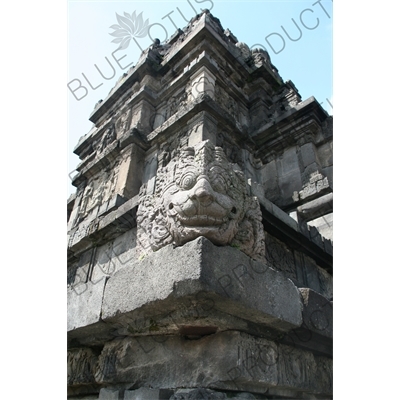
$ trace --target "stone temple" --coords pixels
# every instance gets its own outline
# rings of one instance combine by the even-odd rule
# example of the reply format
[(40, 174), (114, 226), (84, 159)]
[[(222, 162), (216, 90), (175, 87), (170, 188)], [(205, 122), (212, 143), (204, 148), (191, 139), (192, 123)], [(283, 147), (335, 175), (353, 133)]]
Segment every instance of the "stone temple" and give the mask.
[(82, 159), (73, 182), (77, 192), (68, 199), (68, 398), (77, 399), (332, 399), (332, 211), (333, 203), (332, 162), (332, 119), (313, 97), (303, 101), (294, 84), (283, 81), (266, 51), (249, 47), (241, 42), (206, 9), (163, 45), (157, 41), (143, 52), (137, 64), (119, 80), (106, 99), (99, 102), (90, 117), (94, 127), (79, 142), (74, 151)]

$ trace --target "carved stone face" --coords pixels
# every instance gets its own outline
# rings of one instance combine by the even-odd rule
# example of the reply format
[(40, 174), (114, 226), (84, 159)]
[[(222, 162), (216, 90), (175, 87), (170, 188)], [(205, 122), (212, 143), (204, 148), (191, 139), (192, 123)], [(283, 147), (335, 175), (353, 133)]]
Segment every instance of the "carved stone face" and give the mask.
[(246, 189), (244, 180), (241, 172), (232, 169), (232, 165), (227, 160), (221, 148), (211, 146), (205, 141), (200, 148), (187, 148), (182, 150), (180, 158), (175, 170), (174, 181), (166, 189), (163, 194), (163, 207), (167, 216), (169, 230), (176, 244), (181, 245), (200, 236), (204, 236), (217, 245), (226, 245), (233, 239), (237, 232), (239, 223), (243, 216), (245, 199), (244, 194)]
[(151, 250), (155, 251), (168, 244), (173, 243), (180, 246), (203, 235), (216, 245), (233, 245), (254, 258), (263, 259), (265, 252), (260, 208), (257, 199), (248, 196), (244, 175), (237, 165), (229, 162), (222, 148), (215, 146), (208, 141), (204, 141), (193, 147), (184, 148), (165, 165), (158, 165), (155, 194), (151, 195), (142, 195), (137, 214), (138, 236), (138, 250), (141, 256)]

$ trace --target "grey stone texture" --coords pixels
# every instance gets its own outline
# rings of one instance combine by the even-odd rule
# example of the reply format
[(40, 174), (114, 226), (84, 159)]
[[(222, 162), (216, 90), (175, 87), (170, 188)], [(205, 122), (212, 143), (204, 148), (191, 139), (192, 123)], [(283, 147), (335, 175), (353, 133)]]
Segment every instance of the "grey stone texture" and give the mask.
[(105, 277), (101, 279), (95, 283), (82, 281), (72, 287), (68, 288), (67, 295), (67, 309), (68, 311), (67, 318), (68, 331), (89, 325), (97, 322), (100, 320), (104, 289), (106, 281)]
[[(272, 342), (261, 338), (257, 338), (238, 332), (230, 331), (207, 336), (199, 340), (185, 340), (176, 336), (166, 337), (162, 343), (156, 342), (150, 337), (143, 337), (140, 342), (133, 338), (117, 339), (107, 344), (99, 358), (96, 377), (99, 383), (109, 381), (112, 376), (108, 371), (118, 375), (121, 382), (167, 388), (172, 387), (210, 387), (221, 390), (244, 391), (252, 393), (263, 393), (271, 387), (279, 386), (286, 389), (301, 389), (308, 392), (328, 395), (332, 389), (332, 381), (331, 377), (332, 363), (328, 358), (311, 354), (311, 352)], [(113, 358), (112, 354), (119, 355)]]
[(303, 101), (293, 81), (284, 82), (265, 50), (249, 48), (206, 9), (163, 44), (155, 42), (142, 53), (138, 62), (121, 77), (105, 99), (97, 103), (90, 117), (93, 127), (79, 142), (74, 150), (81, 160), (73, 180), (77, 192), (68, 201), (68, 296), (68, 396), (72, 399), (198, 399), (332, 398), (333, 198), (333, 121), (313, 96)]
[(123, 400), (151, 400), (155, 399), (164, 400), (169, 400), (172, 395), (173, 397), (173, 391), (168, 389), (154, 389), (143, 387), (139, 389), (135, 390), (125, 390)]
[(298, 291), (294, 284), (280, 273), (265, 265), (252, 260), (235, 248), (227, 247), (217, 247), (204, 238), (199, 238), (181, 247), (173, 249), (171, 245), (166, 247), (138, 262), (120, 270), (109, 279), (104, 291), (102, 311), (102, 319), (106, 320), (121, 313), (126, 313), (158, 300), (167, 299), (170, 295), (179, 296), (196, 294), (201, 291), (211, 292), (219, 295), (231, 314), (242, 315), (252, 319), (251, 313), (262, 312), (263, 320), (273, 327), (284, 330), (293, 327), (301, 325), (301, 299)]
[(309, 288), (300, 288), (300, 292), (303, 298), (303, 324), (310, 330), (319, 334), (330, 337), (333, 337), (333, 327), (332, 323), (333, 319), (333, 305), (331, 301)]
[(100, 391), (99, 395), (98, 400), (119, 400), (119, 392), (121, 392), (117, 389), (111, 389), (102, 388)]

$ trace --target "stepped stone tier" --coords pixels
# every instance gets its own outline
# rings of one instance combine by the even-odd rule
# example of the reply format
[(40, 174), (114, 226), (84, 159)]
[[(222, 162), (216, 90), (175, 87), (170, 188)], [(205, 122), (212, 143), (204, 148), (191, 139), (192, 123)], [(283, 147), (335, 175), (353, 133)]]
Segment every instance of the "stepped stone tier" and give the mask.
[(68, 199), (68, 397), (75, 399), (332, 399), (332, 119), (313, 97), (303, 101), (292, 81), (284, 82), (266, 51), (249, 47), (241, 42), (206, 9), (172, 36), (166, 44), (155, 43), (143, 52), (137, 64), (119, 80), (106, 99), (98, 103), (90, 116), (93, 126), (89, 133), (81, 138), (74, 151), (82, 159), (73, 182), (77, 192)]

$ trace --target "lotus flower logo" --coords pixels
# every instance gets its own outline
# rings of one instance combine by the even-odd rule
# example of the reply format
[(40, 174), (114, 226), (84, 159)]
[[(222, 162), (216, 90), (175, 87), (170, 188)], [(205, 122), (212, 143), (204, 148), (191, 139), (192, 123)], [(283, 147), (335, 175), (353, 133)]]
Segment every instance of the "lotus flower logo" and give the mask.
[(138, 44), (135, 38), (141, 38), (145, 37), (148, 33), (149, 25), (149, 20), (143, 21), (142, 12), (137, 17), (135, 10), (132, 15), (124, 11), (124, 16), (118, 15), (116, 12), (116, 17), (119, 24), (112, 25), (110, 28), (115, 30), (109, 35), (116, 37), (116, 39), (112, 40), (112, 43), (119, 43), (119, 46), (117, 50), (126, 49), (129, 45), (131, 39), (135, 41), (137, 45)]

